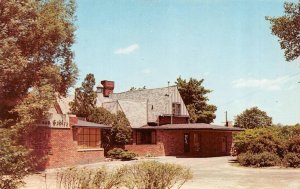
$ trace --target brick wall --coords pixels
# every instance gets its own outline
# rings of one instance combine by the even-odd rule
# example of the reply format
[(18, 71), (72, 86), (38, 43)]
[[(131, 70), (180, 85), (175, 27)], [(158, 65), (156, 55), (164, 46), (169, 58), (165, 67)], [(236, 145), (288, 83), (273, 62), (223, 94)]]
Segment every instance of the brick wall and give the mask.
[[(27, 139), (27, 145), (33, 149), (36, 157), (41, 160), (39, 163), (39, 169), (52, 168), (69, 166), (73, 166), (79, 164), (92, 163), (102, 161), (104, 160), (104, 153), (103, 149), (92, 150), (86, 149), (87, 150), (79, 149), (76, 140), (76, 131), (73, 127), (66, 129), (59, 128), (37, 127), (30, 139)], [(74, 118), (70, 118), (70, 124), (74, 124), (78, 121)]]
[[(125, 149), (136, 152), (140, 155), (144, 155), (149, 154), (156, 156), (170, 155), (175, 156), (180, 155), (206, 157), (219, 156), (230, 155), (230, 151), (232, 143), (232, 132), (216, 131), (177, 130), (157, 130), (157, 144), (141, 144), (137, 145), (136, 142), (135, 132), (134, 130), (133, 145), (126, 145)], [(190, 152), (184, 152), (184, 134), (190, 134)], [(196, 151), (194, 141), (193, 143), (195, 133), (199, 134), (200, 138), (200, 151)], [(226, 151), (222, 153), (222, 137), (226, 137)]]
[(190, 118), (186, 117), (181, 117), (171, 116), (173, 117), (169, 116), (159, 116), (159, 125), (172, 124), (170, 123), (177, 124), (184, 124), (188, 123), (188, 119)]

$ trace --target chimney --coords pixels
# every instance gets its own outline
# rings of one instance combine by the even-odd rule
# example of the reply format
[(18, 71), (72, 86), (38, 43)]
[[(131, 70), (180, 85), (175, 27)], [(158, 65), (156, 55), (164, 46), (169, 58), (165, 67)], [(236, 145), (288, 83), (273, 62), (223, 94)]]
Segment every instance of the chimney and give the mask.
[(105, 97), (109, 97), (109, 95), (113, 93), (114, 87), (114, 81), (103, 80), (102, 82), (101, 80), (101, 83), (103, 87), (103, 96)]

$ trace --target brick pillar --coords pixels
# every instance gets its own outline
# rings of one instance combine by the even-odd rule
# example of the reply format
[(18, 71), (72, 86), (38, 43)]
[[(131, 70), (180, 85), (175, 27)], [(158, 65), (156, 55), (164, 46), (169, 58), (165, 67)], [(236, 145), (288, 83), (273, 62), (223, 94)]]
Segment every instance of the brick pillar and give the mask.
[(78, 117), (77, 119), (76, 115), (69, 115), (69, 123), (70, 127), (71, 127), (76, 124), (78, 123)]

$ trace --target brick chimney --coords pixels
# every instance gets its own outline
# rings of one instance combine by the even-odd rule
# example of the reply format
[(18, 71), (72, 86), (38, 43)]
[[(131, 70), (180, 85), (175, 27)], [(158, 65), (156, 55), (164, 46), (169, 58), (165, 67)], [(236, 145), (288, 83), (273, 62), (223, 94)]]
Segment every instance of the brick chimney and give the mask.
[(109, 95), (113, 93), (114, 87), (114, 81), (103, 80), (102, 82), (101, 80), (101, 83), (103, 87), (103, 96), (105, 97), (109, 97)]

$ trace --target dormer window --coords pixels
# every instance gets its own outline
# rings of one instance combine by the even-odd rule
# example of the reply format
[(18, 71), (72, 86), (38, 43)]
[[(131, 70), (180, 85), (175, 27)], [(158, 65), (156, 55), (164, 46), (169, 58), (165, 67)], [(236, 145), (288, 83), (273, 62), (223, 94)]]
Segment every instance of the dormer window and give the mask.
[(181, 104), (179, 103), (172, 103), (172, 114), (175, 115), (181, 115)]

